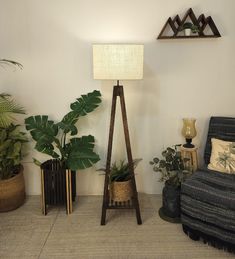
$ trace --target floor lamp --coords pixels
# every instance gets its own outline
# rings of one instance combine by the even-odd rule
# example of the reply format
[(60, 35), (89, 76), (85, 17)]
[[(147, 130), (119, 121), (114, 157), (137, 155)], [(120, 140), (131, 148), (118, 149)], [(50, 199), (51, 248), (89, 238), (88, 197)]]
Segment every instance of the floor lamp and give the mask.
[[(138, 196), (134, 173), (132, 153), (131, 149), (129, 133), (126, 110), (123, 85), (119, 85), (119, 80), (137, 80), (143, 78), (143, 57), (144, 47), (143, 45), (129, 44), (95, 44), (93, 47), (93, 73), (94, 79), (105, 80), (117, 80), (117, 84), (113, 88), (113, 92), (110, 124), (106, 168), (103, 200), (101, 221), (101, 225), (105, 225), (106, 217), (106, 209), (124, 209), (128, 208), (136, 210), (136, 217), (138, 225), (142, 223), (139, 206)], [(132, 187), (133, 193), (132, 202), (129, 204), (113, 204), (110, 199), (108, 187), (110, 171), (112, 150), (113, 137), (117, 97), (120, 97), (120, 101), (123, 124), (126, 145), (127, 157), (131, 174), (133, 174), (132, 181)]]

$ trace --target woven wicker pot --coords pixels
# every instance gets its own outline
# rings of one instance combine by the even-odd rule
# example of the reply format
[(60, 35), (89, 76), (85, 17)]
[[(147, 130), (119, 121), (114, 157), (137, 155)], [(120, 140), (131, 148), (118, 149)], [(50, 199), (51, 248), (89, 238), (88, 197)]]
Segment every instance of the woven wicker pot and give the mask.
[(9, 179), (4, 180), (0, 180), (0, 212), (4, 212), (13, 210), (17, 208), (23, 204), (25, 199), (25, 184), (23, 174), (23, 167), (22, 167), (21, 171), (15, 176)]
[(114, 182), (110, 184), (110, 192), (111, 200), (115, 201), (116, 202), (122, 202), (130, 200), (132, 196), (132, 191), (131, 180), (127, 180), (129, 181), (119, 182)]

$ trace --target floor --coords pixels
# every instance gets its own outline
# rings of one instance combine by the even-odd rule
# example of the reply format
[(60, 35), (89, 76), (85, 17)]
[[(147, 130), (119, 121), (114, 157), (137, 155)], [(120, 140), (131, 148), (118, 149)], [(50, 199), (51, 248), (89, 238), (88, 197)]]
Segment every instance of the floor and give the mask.
[(147, 259), (166, 259), (199, 258), (203, 259), (210, 258), (218, 259), (229, 258), (234, 258), (235, 256), (226, 252), (210, 247), (200, 242), (196, 242), (191, 240), (182, 232), (180, 224), (174, 224), (163, 221), (158, 215), (158, 210), (161, 205), (161, 196), (155, 195), (140, 195), (141, 214), (143, 221), (143, 225), (137, 225), (134, 210), (109, 210), (107, 216), (107, 224), (104, 226), (100, 226), (100, 220), (102, 196), (86, 196), (78, 197), (74, 205), (74, 211), (70, 216), (66, 215), (64, 207), (54, 208), (50, 210), (47, 216), (43, 216), (41, 213), (39, 196), (32, 196), (28, 197), (24, 205), (15, 211), (0, 214), (0, 258), (19, 258), (23, 259), (36, 258), (44, 259), (63, 258), (76, 258), (80, 259), (93, 258), (110, 258), (114, 259), (118, 258)]

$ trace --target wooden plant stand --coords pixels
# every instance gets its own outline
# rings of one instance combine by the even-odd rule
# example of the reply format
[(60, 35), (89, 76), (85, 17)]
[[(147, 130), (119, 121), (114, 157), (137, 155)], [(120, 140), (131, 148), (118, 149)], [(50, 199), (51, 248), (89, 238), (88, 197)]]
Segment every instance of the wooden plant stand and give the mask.
[[(109, 134), (108, 148), (106, 168), (103, 199), (102, 212), (101, 221), (101, 225), (105, 225), (106, 217), (106, 209), (136, 209), (136, 217), (138, 225), (142, 224), (139, 205), (138, 196), (135, 179), (134, 172), (133, 161), (130, 142), (128, 126), (126, 110), (125, 103), (123, 86), (119, 85), (119, 81), (117, 81), (117, 85), (113, 89), (112, 106), (111, 110), (111, 114)], [(122, 116), (124, 131), (126, 147), (127, 155), (130, 171), (133, 176), (131, 180), (133, 195), (131, 200), (127, 202), (115, 202), (110, 199), (109, 188), (109, 181), (111, 161), (112, 148), (113, 138), (114, 127), (116, 107), (116, 102), (119, 95), (120, 101)]]
[(66, 213), (68, 214), (72, 213), (72, 201), (74, 201), (76, 196), (76, 172), (74, 171), (68, 170), (61, 168), (59, 162), (56, 160), (49, 160), (42, 164), (41, 169), (41, 199), (42, 213), (47, 216), (48, 208), (49, 206), (66, 205)]

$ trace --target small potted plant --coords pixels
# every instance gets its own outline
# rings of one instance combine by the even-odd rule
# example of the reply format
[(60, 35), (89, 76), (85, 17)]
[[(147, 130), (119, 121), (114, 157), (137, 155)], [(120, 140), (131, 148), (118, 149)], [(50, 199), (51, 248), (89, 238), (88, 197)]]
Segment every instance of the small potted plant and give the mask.
[[(110, 169), (109, 182), (109, 191), (111, 200), (115, 202), (125, 202), (129, 200), (131, 200), (133, 192), (131, 182), (133, 175), (130, 171), (129, 165), (128, 161), (126, 164), (125, 160), (121, 160), (119, 163), (115, 162), (111, 165)], [(133, 164), (134, 170), (138, 164), (142, 159), (135, 159), (133, 160)], [(105, 171), (105, 169), (100, 169), (97, 171)]]
[(172, 147), (167, 147), (162, 153), (162, 159), (155, 157), (150, 163), (153, 167), (153, 171), (161, 173), (161, 177), (159, 181), (165, 182), (165, 187), (164, 185), (162, 196), (163, 194), (163, 202), (162, 207), (159, 211), (159, 215), (164, 219), (171, 221), (178, 221), (180, 216), (180, 190), (181, 184), (192, 172), (191, 168), (185, 168), (184, 164), (188, 161), (188, 158), (182, 159), (180, 151), (178, 149), (179, 145), (175, 145)]
[(24, 132), (19, 130), (19, 125), (12, 124), (13, 119), (12, 114), (17, 113), (24, 113), (24, 109), (20, 106), (12, 99), (10, 95), (6, 94), (0, 94), (0, 212), (10, 211), (22, 205), (25, 199), (25, 186), (23, 174), (23, 167), (21, 162), (25, 154), (24, 149), (27, 139)]
[(191, 22), (187, 22), (185, 23), (180, 27), (180, 31), (184, 30), (185, 37), (186, 36), (190, 36), (192, 31), (193, 34), (194, 32), (194, 34), (199, 32), (199, 30), (198, 26), (191, 23)]

